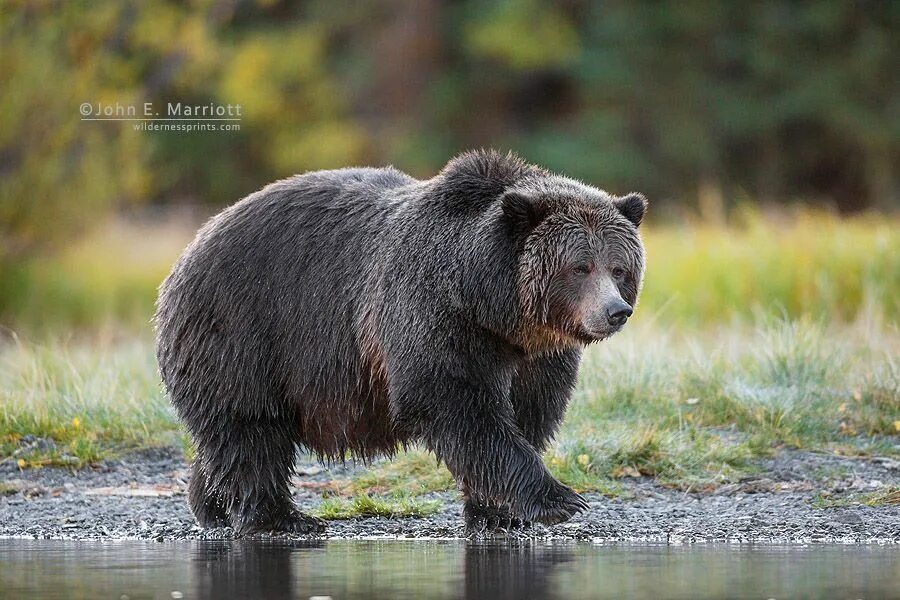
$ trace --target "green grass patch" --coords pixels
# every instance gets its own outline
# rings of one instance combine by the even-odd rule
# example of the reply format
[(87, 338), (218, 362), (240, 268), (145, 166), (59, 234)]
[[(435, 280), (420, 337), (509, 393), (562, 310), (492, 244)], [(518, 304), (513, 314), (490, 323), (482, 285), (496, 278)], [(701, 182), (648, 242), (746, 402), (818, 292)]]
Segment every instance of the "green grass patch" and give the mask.
[(624, 498), (633, 496), (625, 486), (611, 474), (608, 470), (600, 468), (593, 462), (590, 455), (583, 453), (573, 453), (555, 452), (545, 457), (545, 461), (552, 474), (563, 483), (580, 492), (597, 492), (609, 497), (619, 497)]
[(427, 500), (410, 496), (376, 496), (364, 494), (358, 494), (351, 498), (333, 497), (327, 498), (312, 512), (315, 516), (328, 520), (378, 516), (385, 517), (413, 517), (420, 518), (434, 514), (441, 509), (442, 503), (437, 500)]
[(841, 497), (834, 497), (828, 494), (820, 493), (812, 502), (814, 507), (823, 509), (845, 507), (855, 505), (862, 505), (872, 507), (891, 505), (900, 505), (900, 487), (896, 486), (889, 486), (871, 492), (859, 493)]
[(376, 464), (365, 473), (350, 480), (341, 492), (350, 494), (369, 493), (382, 493), (401, 489), (413, 495), (423, 494), (428, 492), (449, 490), (455, 487), (455, 482), (445, 466), (438, 464), (434, 456), (426, 452), (415, 450), (398, 453), (393, 460)]
[(650, 475), (663, 483), (680, 486), (708, 486), (734, 480), (754, 472), (758, 459), (786, 447), (850, 454), (896, 455), (900, 401), (900, 378), (895, 360), (900, 340), (894, 325), (886, 325), (872, 314), (853, 326), (829, 326), (809, 320), (762, 319), (754, 328), (737, 326), (695, 334), (663, 332), (651, 326), (628, 331), (587, 352), (577, 392), (549, 463), (567, 472), (577, 476), (624, 478)]
[(157, 377), (152, 345), (145, 340), (133, 339), (126, 341), (95, 341), (89, 344), (59, 342), (36, 345), (18, 343), (0, 347), (0, 456), (17, 462), (20, 467), (57, 466), (77, 467), (94, 462), (119, 451), (157, 445), (180, 444), (181, 430), (174, 413), (163, 394)]
[[(549, 458), (550, 468), (565, 482), (580, 491), (599, 491), (615, 495), (616, 487), (609, 488), (606, 482), (646, 476), (655, 478), (659, 483), (681, 487), (701, 487), (732, 480), (754, 471), (751, 463), (754, 453), (746, 443), (732, 443), (722, 440), (715, 434), (696, 427), (671, 430), (636, 424), (637, 430), (621, 423), (610, 423), (589, 436), (576, 441), (566, 435)], [(586, 476), (584, 481), (570, 475), (576, 469)]]
[[(636, 318), (626, 331), (587, 352), (576, 392), (555, 446), (544, 457), (553, 474), (576, 489), (616, 496), (627, 495), (627, 480), (647, 476), (663, 484), (688, 489), (705, 489), (756, 473), (760, 459), (786, 447), (844, 454), (897, 456), (900, 427), (900, 335), (896, 326), (873, 311), (851, 325), (827, 324), (820, 321), (760, 318), (756, 324), (694, 330), (664, 329)], [(193, 450), (162, 392), (149, 339), (139, 337), (66, 341), (40, 344), (14, 343), (0, 347), (0, 458), (27, 467), (61, 465), (77, 467), (129, 449), (158, 445), (180, 447), (188, 457)], [(412, 496), (455, 488), (449, 472), (428, 453), (412, 450), (380, 463), (339, 489), (346, 496), (402, 491)]]
[[(336, 490), (343, 494), (382, 494), (397, 490), (404, 490), (414, 495), (424, 494), (429, 492), (453, 490), (456, 486), (454, 479), (445, 466), (437, 463), (433, 455), (424, 451), (412, 449), (398, 454), (394, 459), (377, 463), (365, 473), (348, 480)], [(595, 471), (593, 464), (576, 458), (571, 460), (564, 455), (552, 455), (547, 458), (548, 469), (561, 481), (580, 491), (598, 492), (610, 497), (625, 497), (629, 494), (622, 484), (607, 473)]]

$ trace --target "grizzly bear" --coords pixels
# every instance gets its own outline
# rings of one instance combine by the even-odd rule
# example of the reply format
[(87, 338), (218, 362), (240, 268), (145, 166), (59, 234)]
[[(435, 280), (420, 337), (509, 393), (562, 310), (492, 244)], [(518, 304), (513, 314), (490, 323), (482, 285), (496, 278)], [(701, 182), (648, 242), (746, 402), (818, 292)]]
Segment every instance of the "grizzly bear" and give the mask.
[(158, 366), (166, 391), (197, 446), (189, 487), (189, 504), (201, 527), (232, 526), (238, 534), (265, 531), (316, 533), (323, 523), (296, 510), (288, 486), (297, 447), (326, 459), (373, 458), (419, 442), (448, 467), (463, 494), (468, 530), (559, 523), (588, 508), (583, 498), (550, 475), (540, 458), (558, 427), (572, 393), (584, 347), (615, 334), (632, 314), (643, 278), (644, 254), (638, 229), (648, 203), (637, 192), (619, 197), (494, 151), (474, 151), (456, 157), (434, 178), (422, 182), (392, 168), (353, 168), (305, 173), (269, 185), (210, 218), (181, 256), (160, 289), (156, 314)]

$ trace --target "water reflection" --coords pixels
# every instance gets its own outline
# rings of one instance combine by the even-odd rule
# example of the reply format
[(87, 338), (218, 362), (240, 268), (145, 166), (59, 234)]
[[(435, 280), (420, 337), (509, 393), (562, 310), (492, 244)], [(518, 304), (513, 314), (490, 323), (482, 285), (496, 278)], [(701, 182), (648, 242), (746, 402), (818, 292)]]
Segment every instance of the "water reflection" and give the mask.
[(872, 546), (712, 546), (684, 547), (533, 543), (476, 544), (459, 541), (333, 541), (281, 543), (255, 541), (155, 543), (131, 542), (76, 542), (0, 540), (0, 598), (173, 598), (302, 598), (329, 596), (335, 599), (370, 598), (465, 598), (497, 600), (527, 598), (673, 598), (900, 597), (900, 548)]
[(189, 579), (193, 598), (252, 598), (257, 597), (275, 600), (295, 598), (295, 579), (297, 575), (292, 560), (293, 554), (308, 549), (323, 548), (323, 543), (285, 545), (266, 543), (225, 542), (220, 544), (194, 544), (190, 554), (191, 573)]
[(559, 565), (575, 560), (576, 546), (548, 546), (541, 544), (469, 544), (424, 542), (412, 543), (345, 543), (341, 542), (283, 545), (236, 543), (213, 546), (199, 545), (194, 548), (191, 556), (193, 596), (215, 598), (255, 596), (276, 599), (321, 596), (337, 598), (408, 597), (487, 598), (494, 600), (555, 597), (549, 581)]
[(578, 547), (573, 545), (549, 546), (541, 544), (483, 545), (473, 544), (466, 547), (464, 554), (465, 598), (487, 598), (499, 600), (519, 600), (525, 598), (536, 598), (555, 597), (554, 590), (564, 595), (565, 590), (555, 590), (550, 585), (553, 575), (563, 571), (563, 565), (576, 560), (575, 552)]

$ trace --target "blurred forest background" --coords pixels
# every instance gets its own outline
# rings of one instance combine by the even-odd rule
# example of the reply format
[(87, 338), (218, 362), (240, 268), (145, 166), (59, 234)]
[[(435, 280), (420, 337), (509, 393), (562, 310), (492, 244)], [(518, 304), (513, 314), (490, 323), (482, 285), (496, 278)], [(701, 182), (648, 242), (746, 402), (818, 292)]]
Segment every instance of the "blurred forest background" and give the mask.
[[(900, 94), (898, 88), (900, 3), (879, 1), (637, 2), (618, 0), (503, 0), (496, 2), (421, 0), (370, 2), (243, 0), (72, 2), (7, 0), (0, 5), (0, 323), (15, 330), (91, 326), (110, 319), (147, 325), (156, 285), (203, 217), (278, 178), (313, 169), (392, 164), (418, 177), (431, 177), (453, 154), (472, 147), (493, 146), (619, 194), (638, 189), (652, 199), (648, 303), (680, 316), (672, 296), (692, 286), (709, 289), (684, 299), (685, 316), (727, 315), (733, 307), (775, 303), (792, 315), (813, 309), (850, 318), (872, 294), (889, 315), (897, 315), (898, 271), (896, 221), (900, 151)], [(81, 122), (78, 108), (83, 102), (140, 106), (144, 103), (241, 104), (243, 119), (237, 132), (143, 132), (125, 123)], [(777, 227), (769, 215), (794, 214), (801, 205), (803, 215)]]
[[(622, 478), (646, 475), (689, 490), (739, 480), (755, 469), (753, 460), (784, 446), (864, 456), (898, 456), (900, 428), (900, 88), (900, 2), (872, 0), (794, 1), (456, 0), (392, 0), (381, 2), (249, 0), (72, 0), (0, 0), (0, 460), (16, 460), (19, 467), (92, 464), (124, 448), (181, 443), (188, 458), (193, 451), (161, 389), (155, 362), (150, 321), (157, 287), (204, 219), (269, 182), (308, 170), (356, 165), (393, 165), (418, 177), (432, 177), (453, 154), (478, 146), (515, 151), (526, 159), (616, 193), (643, 191), (652, 204), (643, 232), (648, 266), (639, 306), (626, 331), (588, 352), (573, 406), (556, 449), (546, 457), (553, 473), (578, 489), (616, 494)], [(129, 122), (82, 122), (82, 103), (143, 106), (241, 104), (239, 131), (139, 131)], [(445, 489), (452, 482), (428, 457), (413, 455), (369, 481), (376, 489)], [(877, 498), (898, 498), (896, 483), (889, 483)], [(424, 487), (409, 483), (409, 473), (431, 479)]]

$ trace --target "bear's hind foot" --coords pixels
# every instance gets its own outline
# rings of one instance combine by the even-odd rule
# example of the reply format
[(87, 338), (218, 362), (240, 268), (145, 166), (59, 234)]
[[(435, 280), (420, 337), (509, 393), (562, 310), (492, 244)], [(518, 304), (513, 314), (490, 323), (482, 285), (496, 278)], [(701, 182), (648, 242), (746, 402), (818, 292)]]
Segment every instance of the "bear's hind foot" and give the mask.
[(326, 528), (324, 520), (294, 510), (284, 515), (258, 522), (241, 523), (235, 527), (236, 533), (241, 536), (259, 533), (279, 533), (301, 535), (315, 535), (323, 533)]
[(531, 528), (531, 522), (522, 520), (512, 515), (509, 507), (498, 507), (479, 505), (467, 502), (464, 508), (466, 531), (467, 535), (481, 535), (495, 533), (504, 533), (522, 530)]

